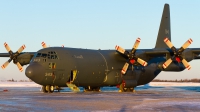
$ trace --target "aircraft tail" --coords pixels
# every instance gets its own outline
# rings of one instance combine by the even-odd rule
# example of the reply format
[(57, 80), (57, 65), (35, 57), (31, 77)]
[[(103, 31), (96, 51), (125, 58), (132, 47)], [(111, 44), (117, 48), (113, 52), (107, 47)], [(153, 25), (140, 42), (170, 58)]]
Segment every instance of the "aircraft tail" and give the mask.
[(169, 4), (165, 4), (164, 7), (164, 8), (161, 21), (160, 24), (160, 26), (158, 34), (156, 43), (155, 48), (168, 48), (166, 44), (164, 42), (164, 38), (167, 37), (168, 37), (171, 42), (171, 36), (170, 21), (170, 13)]

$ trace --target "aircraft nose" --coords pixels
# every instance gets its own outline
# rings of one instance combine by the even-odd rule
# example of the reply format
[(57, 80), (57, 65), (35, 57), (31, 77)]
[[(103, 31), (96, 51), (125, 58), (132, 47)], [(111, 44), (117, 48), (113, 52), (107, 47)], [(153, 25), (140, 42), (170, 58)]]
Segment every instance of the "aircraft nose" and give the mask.
[(43, 66), (37, 63), (32, 63), (34, 64), (30, 64), (26, 69), (25, 73), (27, 77), (36, 82), (38, 82), (43, 74), (44, 74), (44, 70)]

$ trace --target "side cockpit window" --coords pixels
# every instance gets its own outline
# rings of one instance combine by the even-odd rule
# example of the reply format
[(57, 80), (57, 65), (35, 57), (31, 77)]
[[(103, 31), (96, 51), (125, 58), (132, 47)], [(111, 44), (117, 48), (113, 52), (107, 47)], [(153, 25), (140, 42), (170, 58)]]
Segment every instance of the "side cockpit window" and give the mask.
[(47, 54), (42, 53), (42, 57), (45, 58), (47, 57)]
[(37, 53), (36, 57), (40, 57), (41, 55), (41, 53)]
[(33, 61), (34, 62), (40, 62), (41, 61), (41, 57), (44, 58), (42, 59), (44, 63), (45, 61), (46, 63), (47, 54), (45, 53), (39, 53), (35, 54)]
[(36, 57), (41, 57), (46, 58), (47, 56), (47, 54), (45, 53), (37, 53)]

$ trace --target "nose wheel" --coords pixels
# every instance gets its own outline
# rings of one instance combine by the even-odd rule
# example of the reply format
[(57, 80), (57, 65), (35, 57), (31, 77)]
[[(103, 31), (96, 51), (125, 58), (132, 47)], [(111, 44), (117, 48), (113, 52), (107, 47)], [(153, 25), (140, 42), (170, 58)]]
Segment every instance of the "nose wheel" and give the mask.
[(45, 93), (53, 93), (54, 91), (54, 86), (50, 85), (45, 85), (47, 86), (42, 86), (42, 92)]

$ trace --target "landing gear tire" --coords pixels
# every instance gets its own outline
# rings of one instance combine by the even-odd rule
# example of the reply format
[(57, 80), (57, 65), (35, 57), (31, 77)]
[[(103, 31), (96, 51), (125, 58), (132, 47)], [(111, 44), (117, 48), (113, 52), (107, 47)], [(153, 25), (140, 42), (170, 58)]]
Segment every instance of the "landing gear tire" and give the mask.
[(54, 86), (50, 86), (50, 93), (53, 93), (54, 91)]
[(101, 92), (100, 87), (92, 87), (88, 88), (90, 87), (85, 87), (84, 92), (92, 91), (96, 92), (100, 92), (100, 90)]
[(42, 89), (44, 93), (53, 93), (54, 91), (54, 86), (46, 85), (47, 86), (43, 86)]
[(119, 92), (135, 92), (134, 88), (124, 88), (123, 84), (120, 84), (119, 88)]
[(42, 86), (42, 91), (43, 93), (47, 93), (49, 91), (46, 90), (46, 86)]
[(134, 89), (132, 88), (124, 88), (124, 92), (133, 92)]
[(122, 92), (134, 92), (134, 88), (123, 88), (118, 91)]

